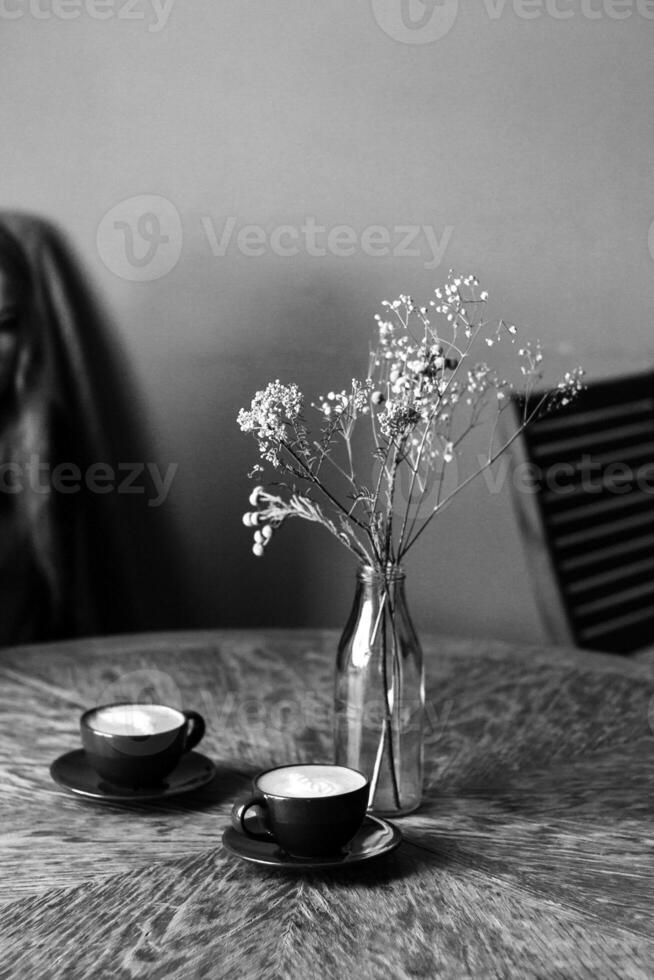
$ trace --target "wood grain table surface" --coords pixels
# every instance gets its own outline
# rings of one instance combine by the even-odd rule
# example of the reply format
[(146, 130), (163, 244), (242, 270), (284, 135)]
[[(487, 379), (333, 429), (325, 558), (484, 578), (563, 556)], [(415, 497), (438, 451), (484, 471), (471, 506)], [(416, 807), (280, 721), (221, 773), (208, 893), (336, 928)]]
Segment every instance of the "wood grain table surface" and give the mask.
[[(330, 713), (336, 634), (325, 632), (227, 631), (107, 638), (0, 651), (0, 977), (41, 980), (60, 978), (357, 978), (609, 978), (650, 980), (654, 974), (654, 823), (654, 683), (652, 667), (609, 655), (425, 636), (428, 711), (425, 799), (419, 811), (397, 821), (405, 837), (398, 851), (367, 864), (328, 872), (291, 873), (244, 864), (223, 849), (220, 839), (234, 799), (259, 769), (287, 762), (331, 760)], [(94, 704), (148, 695), (204, 714), (208, 730), (200, 749), (216, 762), (215, 781), (190, 795), (141, 805), (82, 801), (51, 782), (49, 764), (61, 753), (79, 747), (78, 714)]]

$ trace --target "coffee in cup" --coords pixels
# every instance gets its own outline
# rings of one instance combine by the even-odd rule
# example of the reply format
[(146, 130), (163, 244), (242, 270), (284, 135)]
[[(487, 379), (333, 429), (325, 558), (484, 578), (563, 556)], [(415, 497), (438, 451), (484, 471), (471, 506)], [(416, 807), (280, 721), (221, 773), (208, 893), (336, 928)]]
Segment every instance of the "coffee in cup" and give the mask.
[(141, 703), (123, 703), (95, 707), (84, 713), (80, 720), (82, 742), (90, 764), (103, 779), (115, 785), (136, 788), (157, 785), (177, 766), (182, 755), (196, 746), (204, 735), (205, 725), (201, 715), (192, 711), (182, 711), (165, 705)]
[[(367, 778), (360, 772), (343, 766), (316, 764), (300, 764), (279, 767), (259, 773), (254, 779), (252, 793), (245, 799), (236, 803), (232, 811), (232, 823), (235, 829), (254, 839), (275, 842), (290, 855), (307, 858), (336, 854), (354, 837), (363, 822), (368, 804), (369, 786)], [(245, 819), (247, 811), (255, 807), (261, 811), (265, 830), (261, 832), (252, 830)]]

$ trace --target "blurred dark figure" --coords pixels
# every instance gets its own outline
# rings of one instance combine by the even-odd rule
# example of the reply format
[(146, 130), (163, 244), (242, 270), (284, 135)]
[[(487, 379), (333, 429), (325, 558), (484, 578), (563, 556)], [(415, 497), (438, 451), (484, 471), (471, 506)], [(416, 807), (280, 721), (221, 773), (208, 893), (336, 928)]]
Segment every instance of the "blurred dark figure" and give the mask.
[(106, 472), (118, 474), (118, 462), (146, 462), (123, 365), (119, 365), (95, 305), (59, 236), (45, 223), (29, 216), (0, 214), (0, 645), (140, 629), (169, 628), (184, 619), (181, 592), (173, 583), (175, 562), (166, 537), (144, 497), (120, 497), (117, 478), (109, 492), (91, 492), (85, 478), (94, 464), (103, 464)]
[(0, 505), (0, 644), (41, 638), (65, 630), (64, 593), (68, 591), (68, 574), (62, 554), (63, 523), (59, 526), (51, 493), (38, 493), (25, 477), (34, 457), (49, 460), (53, 435), (54, 395), (51, 373), (47, 370), (43, 333), (38, 322), (32, 276), (26, 257), (15, 240), (0, 226), (0, 463), (2, 467)]

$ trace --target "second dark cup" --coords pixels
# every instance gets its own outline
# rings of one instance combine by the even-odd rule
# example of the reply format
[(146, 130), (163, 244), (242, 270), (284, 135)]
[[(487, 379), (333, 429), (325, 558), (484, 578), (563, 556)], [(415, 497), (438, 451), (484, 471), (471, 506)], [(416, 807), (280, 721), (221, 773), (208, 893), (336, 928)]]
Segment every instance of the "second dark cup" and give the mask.
[(163, 705), (123, 703), (96, 707), (84, 713), (80, 720), (82, 742), (91, 766), (106, 782), (135, 789), (160, 784), (176, 767), (182, 755), (196, 746), (204, 735), (205, 725), (201, 715), (193, 711), (183, 711)]

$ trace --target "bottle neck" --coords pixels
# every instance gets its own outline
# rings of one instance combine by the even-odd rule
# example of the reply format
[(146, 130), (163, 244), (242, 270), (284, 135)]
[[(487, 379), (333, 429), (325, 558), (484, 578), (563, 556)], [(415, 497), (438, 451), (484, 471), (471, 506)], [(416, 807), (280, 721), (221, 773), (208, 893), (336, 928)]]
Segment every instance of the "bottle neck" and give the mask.
[(365, 594), (382, 594), (388, 589), (391, 595), (403, 593), (405, 577), (404, 569), (400, 566), (389, 566), (385, 571), (371, 566), (360, 566), (357, 575), (358, 588)]

